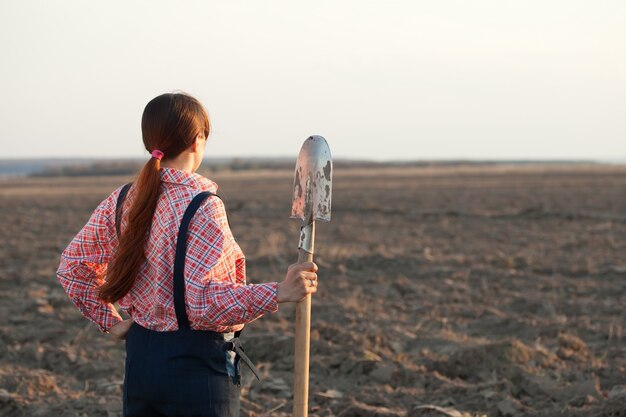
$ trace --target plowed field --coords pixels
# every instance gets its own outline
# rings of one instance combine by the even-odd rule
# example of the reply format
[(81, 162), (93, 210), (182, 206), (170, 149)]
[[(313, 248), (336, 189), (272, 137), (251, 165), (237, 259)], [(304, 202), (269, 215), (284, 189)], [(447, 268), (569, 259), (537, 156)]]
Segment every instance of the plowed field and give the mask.
[[(373, 416), (626, 416), (626, 166), (539, 165), (513, 166), (385, 167), (366, 169), (335, 169), (332, 222), (318, 225), (316, 246), (320, 289), (313, 302), (311, 361), (310, 416)], [(0, 221), (3, 240), (0, 261), (0, 416), (121, 416), (124, 344), (98, 332), (67, 299), (55, 276), (60, 254), (100, 201), (129, 178), (103, 177), (99, 178), (29, 178), (0, 181)], [(233, 231), (247, 257), (250, 283), (281, 280), (288, 265), (297, 259), (298, 222), (290, 219), (292, 173), (284, 170), (214, 174), (229, 210)], [(290, 416), (293, 351), (293, 307), (282, 305), (279, 312), (247, 325), (242, 339), (248, 353), (265, 378), (261, 384), (246, 373), (242, 401), (242, 416)]]

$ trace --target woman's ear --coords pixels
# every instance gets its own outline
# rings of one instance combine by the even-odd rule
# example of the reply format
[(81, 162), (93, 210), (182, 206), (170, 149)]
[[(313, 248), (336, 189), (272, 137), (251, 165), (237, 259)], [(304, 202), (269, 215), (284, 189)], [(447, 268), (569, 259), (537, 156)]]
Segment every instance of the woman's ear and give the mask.
[(204, 140), (204, 136), (203, 133), (200, 133), (195, 137), (194, 142), (191, 148), (192, 153), (198, 152), (201, 148), (201, 144), (200, 141)]

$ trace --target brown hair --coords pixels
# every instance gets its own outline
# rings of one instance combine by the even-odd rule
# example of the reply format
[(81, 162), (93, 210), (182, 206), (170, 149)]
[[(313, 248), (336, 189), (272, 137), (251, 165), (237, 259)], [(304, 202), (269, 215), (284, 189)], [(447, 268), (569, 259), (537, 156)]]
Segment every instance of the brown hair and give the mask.
[[(160, 160), (152, 157), (143, 167), (132, 188), (133, 202), (128, 215), (128, 223), (120, 238), (119, 245), (107, 267), (107, 279), (99, 288), (99, 297), (106, 302), (115, 302), (125, 296), (132, 287), (145, 259), (144, 245), (148, 236), (159, 197), (160, 183)], [(198, 100), (184, 93), (167, 93), (152, 99), (145, 107), (141, 122), (143, 141), (146, 149), (149, 153), (156, 149), (163, 151), (165, 160), (175, 158), (192, 145), (199, 133), (204, 133), (207, 138), (210, 131), (210, 123), (205, 109)]]

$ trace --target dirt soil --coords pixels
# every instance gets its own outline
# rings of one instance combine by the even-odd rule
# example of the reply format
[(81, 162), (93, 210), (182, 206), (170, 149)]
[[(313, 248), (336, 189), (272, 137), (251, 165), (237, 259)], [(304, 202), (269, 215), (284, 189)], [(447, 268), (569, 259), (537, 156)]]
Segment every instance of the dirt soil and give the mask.
[[(335, 170), (331, 224), (319, 224), (316, 246), (321, 288), (313, 302), (310, 378), (310, 416), (346, 417), (395, 416), (626, 416), (626, 166), (571, 165), (407, 167)], [(124, 345), (97, 331), (69, 301), (54, 277), (60, 253), (85, 222), (98, 203), (128, 178), (95, 178), (17, 179), (0, 181), (0, 216), (3, 244), (0, 250), (0, 403), (0, 416), (121, 416)], [(298, 222), (290, 219), (292, 171), (216, 173), (215, 177), (229, 210), (234, 233), (247, 256), (250, 283), (281, 280), (288, 265), (297, 259)], [(242, 399), (242, 416), (289, 416), (293, 359), (294, 307), (282, 306), (279, 312), (247, 325), (243, 345), (264, 376), (261, 384), (246, 373)]]

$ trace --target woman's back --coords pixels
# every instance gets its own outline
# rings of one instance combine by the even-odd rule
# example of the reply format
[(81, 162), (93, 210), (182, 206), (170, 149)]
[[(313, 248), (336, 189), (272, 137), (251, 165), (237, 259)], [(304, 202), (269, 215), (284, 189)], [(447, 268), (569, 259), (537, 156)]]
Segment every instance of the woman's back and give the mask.
[[(264, 313), (277, 310), (276, 282), (246, 286), (245, 257), (233, 237), (222, 201), (215, 195), (204, 201), (190, 222), (185, 261), (185, 294), (186, 308), (192, 329), (231, 332), (240, 330), (244, 324), (259, 317)], [(159, 198), (148, 237), (145, 241), (145, 260), (130, 291), (119, 302), (121, 309), (128, 312), (136, 323), (151, 330), (170, 331), (177, 329), (172, 293), (174, 259), (179, 228), (184, 212), (194, 196), (205, 190), (216, 194), (217, 184), (197, 174), (170, 168), (162, 168), (160, 173), (162, 182)], [(83, 296), (85, 288), (66, 278), (73, 274), (69, 270), (81, 266), (76, 264), (77, 258), (92, 258), (87, 267), (86, 275), (101, 274), (107, 260), (113, 257), (117, 246), (114, 214), (119, 188), (98, 206), (91, 219), (63, 253), (58, 275), (71, 298)], [(122, 235), (127, 227), (128, 207), (134, 203), (132, 187), (121, 209), (122, 216), (120, 223)], [(99, 309), (101, 314), (90, 315), (101, 328), (108, 328), (109, 316), (106, 311)], [(101, 242), (108, 241), (108, 245)]]
[[(246, 305), (245, 300), (237, 300), (235, 292), (243, 290), (242, 286), (246, 285), (245, 256), (232, 236), (223, 202), (215, 196), (206, 199), (190, 223), (185, 263), (186, 303), (192, 328), (225, 332), (240, 330), (245, 323), (267, 311), (275, 311), (275, 284), (254, 285), (251, 294), (258, 305)], [(172, 295), (172, 275), (178, 230), (185, 210), (194, 196), (203, 191), (217, 193), (217, 184), (199, 175), (163, 167), (161, 174), (162, 183), (161, 193), (146, 246), (146, 261), (131, 292), (119, 302), (122, 309), (133, 309), (133, 319), (145, 327), (155, 330), (173, 330), (177, 328)], [(122, 232), (125, 226), (122, 220)]]

